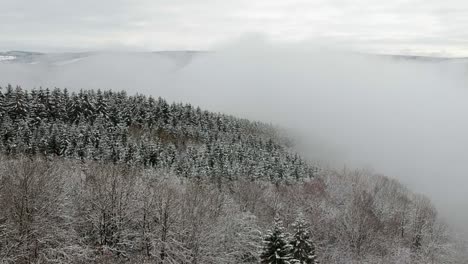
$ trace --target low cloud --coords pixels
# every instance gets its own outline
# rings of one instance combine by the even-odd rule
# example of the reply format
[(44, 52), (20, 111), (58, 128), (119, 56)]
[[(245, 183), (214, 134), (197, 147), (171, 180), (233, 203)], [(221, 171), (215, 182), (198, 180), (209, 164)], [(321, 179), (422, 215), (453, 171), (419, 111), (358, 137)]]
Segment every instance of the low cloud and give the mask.
[(179, 59), (163, 54), (133, 53), (98, 53), (75, 62), (59, 66), (50, 64), (0, 64), (0, 79), (3, 85), (9, 82), (29, 87), (65, 87), (75, 90), (82, 88), (126, 90), (130, 93), (140, 93), (166, 97), (170, 100), (188, 102), (208, 109), (278, 124), (288, 128), (301, 139), (300, 150), (311, 158), (327, 166), (367, 167), (400, 180), (416, 191), (430, 196), (444, 216), (453, 224), (461, 227), (468, 219), (465, 208), (468, 200), (466, 189), (468, 182), (467, 172), (468, 128), (467, 118), (468, 108), (468, 60), (431, 61), (399, 59), (358, 54), (315, 46), (309, 43), (277, 45), (257, 39), (246, 39), (235, 43), (218, 47), (215, 52), (204, 53), (185, 58), (186, 63), (181, 64)]

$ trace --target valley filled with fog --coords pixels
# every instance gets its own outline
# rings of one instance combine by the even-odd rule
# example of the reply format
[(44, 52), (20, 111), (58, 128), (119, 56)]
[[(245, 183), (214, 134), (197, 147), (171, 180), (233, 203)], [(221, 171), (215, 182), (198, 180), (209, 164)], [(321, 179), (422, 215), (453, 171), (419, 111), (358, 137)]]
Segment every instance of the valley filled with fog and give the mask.
[(464, 224), (468, 221), (466, 188), (468, 181), (467, 175), (468, 127), (468, 59), (438, 59), (397, 57), (359, 54), (304, 44), (274, 45), (258, 40), (246, 40), (219, 47), (209, 52), (105, 52), (62, 54), (34, 54), (22, 60), (9, 58), (0, 62), (0, 87), (10, 83), (27, 89), (43, 87), (60, 87), (75, 91), (82, 89), (125, 90), (130, 94), (136, 93), (163, 97), (171, 101), (188, 102), (206, 109), (276, 124), (289, 130), (298, 140), (297, 149), (313, 161), (324, 167), (343, 168), (363, 167), (399, 180), (415, 191), (427, 195), (434, 202), (444, 218), (455, 227), (468, 232)]

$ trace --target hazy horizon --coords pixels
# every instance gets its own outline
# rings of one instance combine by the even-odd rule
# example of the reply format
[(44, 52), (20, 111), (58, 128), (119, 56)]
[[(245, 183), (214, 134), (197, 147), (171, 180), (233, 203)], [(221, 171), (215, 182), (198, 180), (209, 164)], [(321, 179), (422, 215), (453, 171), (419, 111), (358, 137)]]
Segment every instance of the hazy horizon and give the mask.
[(105, 53), (87, 57), (75, 62), (52, 67), (24, 64), (0, 64), (0, 77), (3, 86), (8, 82), (30, 88), (42, 86), (68, 88), (72, 90), (85, 89), (112, 89), (164, 97), (171, 101), (183, 101), (211, 110), (278, 124), (292, 129), (304, 142), (302, 151), (314, 160), (340, 168), (344, 166), (372, 168), (377, 172), (400, 180), (416, 191), (427, 195), (436, 203), (437, 207), (451, 223), (460, 226), (468, 219), (468, 214), (460, 213), (460, 209), (467, 205), (464, 185), (468, 182), (464, 169), (464, 151), (468, 146), (464, 138), (468, 131), (468, 126), (461, 122), (468, 111), (465, 101), (468, 97), (467, 62), (463, 61), (429, 62), (414, 60), (396, 60), (391, 58), (366, 56), (346, 51), (311, 46), (307, 43), (280, 45), (255, 38), (243, 40), (219, 47), (216, 52), (197, 57), (182, 67), (171, 59), (157, 55), (153, 57), (124, 53)]
[[(79, 0), (0, 0), (0, 89), (9, 84), (27, 89), (66, 87), (67, 91), (94, 90), (69, 97), (57, 89), (52, 96), (35, 93), (25, 96), (21, 89), (0, 96), (0, 180), (6, 188), (0, 187), (0, 214), (0, 261), (19, 262), (50, 261), (79, 263), (88, 261), (198, 263), (270, 263), (272, 259), (294, 263), (316, 260), (314, 245), (308, 248), (307, 256), (287, 256), (304, 244), (287, 237), (284, 250), (272, 246), (259, 253), (262, 237), (278, 214), (291, 224), (303, 212), (311, 226), (295, 234), (310, 236), (307, 245), (317, 244), (320, 263), (465, 263), (468, 256), (468, 134), (468, 0), (239, 0), (233, 1), (211, 0)], [(169, 102), (188, 103), (214, 113), (200, 112), (188, 107), (128, 96), (137, 94), (164, 98)], [(289, 141), (276, 136), (275, 128), (284, 129), (295, 144), (291, 150)], [(130, 164), (142, 173), (130, 170), (116, 176), (121, 166)], [(158, 218), (159, 212), (175, 224), (174, 229)], [(22, 154), (49, 157), (30, 162)], [(231, 116), (267, 123), (253, 125)], [(93, 93), (97, 90), (127, 91), (123, 93)], [(200, 178), (208, 183), (206, 190), (198, 185)], [(274, 222), (275, 234), (281, 224)], [(318, 168), (326, 169), (317, 177)], [(29, 178), (39, 183), (28, 184)]]

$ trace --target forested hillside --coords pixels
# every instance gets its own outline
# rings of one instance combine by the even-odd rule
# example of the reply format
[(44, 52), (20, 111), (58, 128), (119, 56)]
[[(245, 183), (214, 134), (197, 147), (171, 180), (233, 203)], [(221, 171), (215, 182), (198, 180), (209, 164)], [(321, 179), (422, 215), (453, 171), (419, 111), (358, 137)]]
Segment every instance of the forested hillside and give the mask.
[(170, 104), (161, 98), (156, 99), (140, 95), (130, 96), (122, 92), (88, 90), (74, 93), (58, 89), (25, 90), (7, 85), (0, 93), (0, 257), (0, 263), (147, 263), (170, 264), (237, 264), (246, 263), (277, 264), (392, 264), (463, 263), (459, 255), (463, 247), (439, 218), (437, 212), (428, 199), (411, 192), (394, 180), (363, 170), (349, 171), (319, 170), (293, 152), (293, 143), (280, 133), (274, 126), (201, 110), (186, 104)]
[(70, 93), (66, 90), (56, 89), (43, 89), (28, 91), (10, 85), (0, 91), (0, 150), (7, 155), (30, 155), (63, 156), (84, 161), (91, 160), (116, 163), (137, 164), (173, 171), (178, 175), (186, 177), (211, 177), (218, 182), (225, 179), (231, 180), (240, 177), (247, 177), (251, 179), (266, 179), (276, 182), (311, 178), (317, 170), (288, 149), (289, 141), (270, 125), (201, 110), (188, 104), (176, 103), (170, 104), (161, 98), (157, 99), (140, 95), (129, 96), (124, 92), (82, 90), (78, 93)]
[[(457, 260), (458, 245), (445, 225), (439, 219), (436, 211), (426, 197), (413, 194), (395, 181), (363, 171), (347, 171), (323, 173), (307, 181), (288, 184), (274, 184), (267, 181), (254, 181), (241, 179), (223, 184), (220, 189), (208, 181), (179, 177), (157, 169), (117, 164), (82, 163), (61, 158), (16, 158), (0, 156), (0, 259), (2, 263), (153, 263), (176, 264), (317, 263), (346, 264), (392, 264), (465, 263)], [(302, 256), (303, 262), (292, 262)]]

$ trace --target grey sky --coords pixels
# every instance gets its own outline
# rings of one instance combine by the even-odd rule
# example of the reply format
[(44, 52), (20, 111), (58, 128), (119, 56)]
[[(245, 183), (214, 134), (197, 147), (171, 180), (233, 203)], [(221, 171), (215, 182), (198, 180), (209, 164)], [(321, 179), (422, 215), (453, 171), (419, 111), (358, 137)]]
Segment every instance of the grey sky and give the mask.
[(77, 0), (0, 0), (0, 50), (23, 49), (48, 51), (67, 50), (132, 49), (158, 50), (171, 49), (211, 49), (215, 45), (226, 42), (249, 33), (260, 33), (275, 41), (318, 41), (332, 44), (341, 47), (373, 52), (434, 55), (447, 56), (468, 56), (468, 1), (462, 0), (321, 0), (237, 0), (233, 1), (217, 0)]

